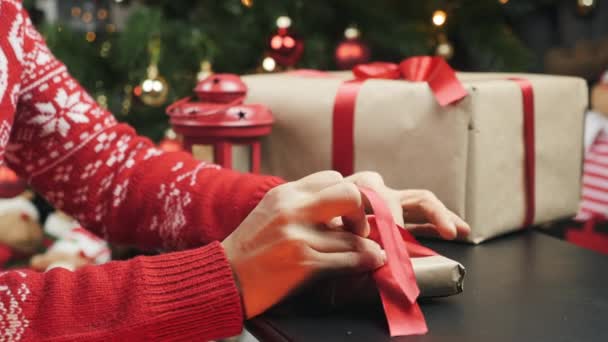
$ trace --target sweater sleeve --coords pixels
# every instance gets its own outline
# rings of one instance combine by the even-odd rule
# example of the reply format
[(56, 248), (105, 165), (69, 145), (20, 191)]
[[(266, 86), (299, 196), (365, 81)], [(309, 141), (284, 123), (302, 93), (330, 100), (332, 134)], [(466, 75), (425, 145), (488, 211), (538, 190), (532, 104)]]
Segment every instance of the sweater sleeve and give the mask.
[[(14, 54), (13, 64), (9, 58), (11, 74), (20, 74), (13, 87), (16, 105), (16, 113), (5, 157), (8, 164), (54, 205), (72, 215), (82, 224), (110, 241), (137, 245), (144, 248), (184, 249), (225, 238), (252, 210), (268, 190), (282, 182), (279, 178), (239, 173), (222, 169), (215, 165), (196, 161), (188, 153), (162, 153), (148, 139), (138, 136), (130, 126), (118, 123), (110, 113), (101, 108), (69, 74), (65, 66), (52, 55), (41, 36), (33, 27), (26, 13), (20, 9), (12, 19), (3, 12), (0, 27), (0, 41), (11, 48)], [(17, 1), (1, 0), (2, 7), (21, 6)]]
[(242, 329), (243, 315), (238, 291), (234, 284), (232, 273), (220, 244), (215, 242), (204, 247), (150, 257), (146, 256), (126, 261), (112, 262), (99, 266), (88, 266), (73, 272), (58, 267), (45, 273), (27, 271), (12, 271), (0, 273), (0, 341), (40, 341), (44, 340), (77, 341), (202, 341), (238, 335)]

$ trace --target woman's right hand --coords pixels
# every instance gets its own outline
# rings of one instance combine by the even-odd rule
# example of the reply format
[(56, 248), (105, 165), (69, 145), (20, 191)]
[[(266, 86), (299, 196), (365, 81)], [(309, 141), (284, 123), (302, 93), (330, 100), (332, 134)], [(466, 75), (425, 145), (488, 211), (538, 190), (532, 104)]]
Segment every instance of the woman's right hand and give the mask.
[(339, 173), (332, 171), (323, 171), (277, 187), (268, 192), (259, 204), (232, 234), (225, 239), (222, 243), (240, 289), (246, 317), (251, 318), (263, 312), (286, 296), (293, 290), (314, 276), (326, 271), (333, 271), (345, 273), (355, 273), (373, 270), (383, 265), (386, 258), (384, 253), (376, 242), (343, 230), (332, 230), (326, 227), (328, 223), (338, 216), (353, 231), (368, 231), (364, 205), (361, 193), (353, 183), (345, 181)]

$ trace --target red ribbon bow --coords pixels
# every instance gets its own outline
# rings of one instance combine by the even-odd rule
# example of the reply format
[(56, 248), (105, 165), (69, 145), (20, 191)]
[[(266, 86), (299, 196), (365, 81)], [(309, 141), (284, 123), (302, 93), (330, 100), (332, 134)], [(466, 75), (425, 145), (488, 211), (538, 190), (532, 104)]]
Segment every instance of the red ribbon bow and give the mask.
[(421, 56), (405, 59), (399, 64), (379, 62), (358, 65), (352, 70), (356, 80), (346, 81), (340, 87), (334, 103), (333, 122), (332, 168), (347, 176), (354, 172), (354, 118), (356, 98), (364, 81), (371, 78), (390, 79), (401, 79), (414, 82), (427, 82), (439, 104), (445, 106), (460, 100), (468, 94), (456, 76), (454, 70), (440, 57)]
[(457, 78), (455, 72), (443, 58), (426, 56), (410, 57), (398, 64), (383, 62), (376, 62), (357, 65), (352, 71), (357, 80), (365, 80), (370, 78), (391, 79), (401, 79), (413, 82), (427, 82), (439, 104), (445, 106), (453, 103), (463, 98), (468, 94)]

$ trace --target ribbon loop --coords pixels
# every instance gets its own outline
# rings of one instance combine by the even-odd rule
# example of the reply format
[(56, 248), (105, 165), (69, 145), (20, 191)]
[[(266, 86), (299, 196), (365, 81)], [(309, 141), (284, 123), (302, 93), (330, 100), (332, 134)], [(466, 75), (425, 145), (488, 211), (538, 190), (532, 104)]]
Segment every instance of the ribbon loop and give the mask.
[[(373, 275), (382, 301), (391, 336), (423, 334), (428, 331), (422, 312), (416, 301), (420, 291), (417, 285), (412, 263), (408, 252), (410, 245), (418, 245), (412, 237), (407, 235), (402, 237), (387, 205), (379, 195), (371, 189), (360, 187), (360, 191), (369, 201), (374, 213), (374, 217), (370, 217), (371, 232), (370, 237), (383, 246), (387, 256), (387, 263), (375, 271)], [(410, 248), (415, 253), (434, 255), (433, 252), (421, 246), (421, 248)]]

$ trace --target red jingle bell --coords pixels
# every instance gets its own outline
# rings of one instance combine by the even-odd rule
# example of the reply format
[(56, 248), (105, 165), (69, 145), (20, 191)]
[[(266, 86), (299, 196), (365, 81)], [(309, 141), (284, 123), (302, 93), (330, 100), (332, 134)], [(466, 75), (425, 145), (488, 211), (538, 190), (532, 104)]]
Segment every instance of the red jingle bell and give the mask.
[(226, 168), (232, 168), (232, 145), (237, 144), (251, 146), (251, 172), (258, 173), (260, 169), (261, 159), (261, 147), (260, 138), (270, 133), (274, 120), (270, 111), (267, 107), (259, 104), (243, 104), (247, 91), (247, 87), (237, 75), (227, 74), (215, 74), (199, 82), (194, 90), (198, 96), (199, 101), (190, 101), (190, 97), (179, 100), (168, 107), (166, 111), (170, 118), (170, 122), (174, 131), (183, 136), (183, 146), (186, 151), (192, 151), (192, 146), (197, 144), (212, 145), (214, 152), (214, 162)]

